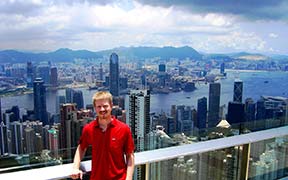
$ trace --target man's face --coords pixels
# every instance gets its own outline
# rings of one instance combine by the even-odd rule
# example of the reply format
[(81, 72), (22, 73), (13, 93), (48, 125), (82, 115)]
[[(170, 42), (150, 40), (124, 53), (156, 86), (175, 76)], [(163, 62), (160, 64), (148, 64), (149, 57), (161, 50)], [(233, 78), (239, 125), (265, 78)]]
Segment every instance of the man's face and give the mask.
[(111, 114), (112, 109), (112, 105), (111, 105), (109, 100), (101, 99), (100, 100), (96, 100), (95, 103), (95, 110), (99, 118), (102, 119), (108, 118)]

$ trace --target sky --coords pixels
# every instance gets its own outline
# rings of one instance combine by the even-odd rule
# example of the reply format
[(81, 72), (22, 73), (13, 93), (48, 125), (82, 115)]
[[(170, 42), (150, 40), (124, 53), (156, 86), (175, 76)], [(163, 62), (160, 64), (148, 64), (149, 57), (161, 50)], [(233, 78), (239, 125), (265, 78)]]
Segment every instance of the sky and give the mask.
[(80, 50), (84, 49), (92, 51), (104, 50), (118, 47), (156, 46), (154, 47), (172, 46), (176, 47), (189, 46), (200, 52), (207, 53), (219, 53), (244, 52), (271, 54), (279, 54), (288, 55), (287, 41), (288, 37), (288, 0), (283, 0), (0, 0), (0, 50), (12, 49), (37, 52), (54, 51), (60, 48), (69, 48), (75, 50)]

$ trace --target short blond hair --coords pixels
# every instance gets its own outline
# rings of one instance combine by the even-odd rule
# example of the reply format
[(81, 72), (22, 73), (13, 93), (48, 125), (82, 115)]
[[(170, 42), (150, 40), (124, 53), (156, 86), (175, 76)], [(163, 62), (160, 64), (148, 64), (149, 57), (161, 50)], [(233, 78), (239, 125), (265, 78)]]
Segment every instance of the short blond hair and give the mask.
[(93, 105), (95, 108), (95, 104), (97, 100), (109, 100), (109, 102), (112, 106), (112, 102), (113, 98), (111, 93), (107, 91), (99, 91), (94, 94), (92, 100), (93, 98)]

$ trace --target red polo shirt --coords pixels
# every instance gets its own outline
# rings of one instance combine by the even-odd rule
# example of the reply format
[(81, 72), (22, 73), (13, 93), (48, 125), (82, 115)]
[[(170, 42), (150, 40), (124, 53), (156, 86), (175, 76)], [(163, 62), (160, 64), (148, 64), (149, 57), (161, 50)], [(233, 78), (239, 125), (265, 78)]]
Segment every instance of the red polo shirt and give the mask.
[(111, 122), (104, 133), (99, 126), (97, 118), (93, 121), (85, 126), (82, 133), (80, 140), (80, 147), (83, 149), (87, 148), (90, 145), (92, 145), (92, 168), (91, 175), (90, 179), (95, 180), (125, 180), (127, 167), (124, 155), (129, 154), (134, 152), (134, 144), (131, 132), (129, 127), (124, 123), (120, 121), (113, 117)]

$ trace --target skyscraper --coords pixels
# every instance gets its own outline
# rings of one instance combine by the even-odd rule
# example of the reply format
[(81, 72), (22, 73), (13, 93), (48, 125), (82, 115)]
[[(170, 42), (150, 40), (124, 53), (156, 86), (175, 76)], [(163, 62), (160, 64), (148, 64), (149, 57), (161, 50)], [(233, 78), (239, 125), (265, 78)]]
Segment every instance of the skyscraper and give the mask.
[(71, 148), (72, 147), (72, 143), (71, 136), (72, 138), (71, 131), (71, 127), (72, 121), (77, 120), (77, 110), (75, 106), (75, 104), (68, 103), (66, 104), (62, 104), (60, 110), (60, 114), (61, 130), (59, 134), (60, 134), (60, 148), (67, 148), (66, 157), (72, 157)]
[(119, 64), (118, 55), (116, 53), (112, 53), (110, 56), (110, 72), (109, 83), (109, 87), (110, 93), (114, 96), (119, 96)]
[(57, 67), (52, 67), (50, 70), (51, 78), (50, 79), (50, 83), (53, 87), (57, 87), (58, 85), (58, 74)]
[(159, 85), (163, 87), (165, 87), (167, 77), (166, 70), (166, 65), (163, 63), (161, 63), (161, 65), (160, 63), (158, 67), (159, 71), (158, 75), (159, 81)]
[(216, 127), (219, 121), (219, 113), (220, 99), (220, 95), (221, 87), (220, 83), (210, 83), (209, 88), (209, 102), (208, 119), (208, 123), (207, 123), (209, 128), (212, 127)]
[(22, 134), (23, 130), (22, 128), (22, 124), (18, 121), (14, 121), (16, 122), (12, 122), (10, 126), (11, 132), (11, 145), (12, 149), (11, 149), (13, 154), (21, 154), (23, 153)]
[(252, 98), (247, 98), (245, 101), (245, 117), (246, 121), (250, 122), (255, 120), (256, 110), (256, 105), (253, 100)]
[(102, 82), (103, 80), (103, 70), (102, 63), (100, 63), (99, 74), (99, 78)]
[(66, 90), (65, 88), (66, 102), (67, 103), (73, 103), (73, 96), (74, 90), (71, 88), (67, 88)]
[(58, 157), (59, 145), (59, 130), (53, 127), (54, 128), (49, 129), (48, 132), (48, 137), (49, 145), (48, 149), (51, 151), (52, 157)]
[(31, 121), (33, 122), (26, 121), (22, 123), (24, 129), (28, 127), (29, 127), (33, 128), (34, 132), (35, 144), (34, 143), (35, 151), (38, 152), (43, 150), (43, 148), (46, 149), (48, 148), (48, 137), (45, 136), (45, 129), (49, 128), (49, 125), (47, 125), (43, 126), (43, 123), (37, 120), (38, 121)]
[(225, 63), (223, 61), (220, 65), (220, 74), (225, 75)]
[(41, 77), (44, 82), (45, 86), (46, 85), (50, 84), (50, 67), (46, 65), (42, 65), (38, 67), (37, 68), (37, 72), (38, 76), (36, 77)]
[(48, 119), (48, 115), (46, 105), (46, 88), (42, 79), (40, 78), (36, 78), (33, 84), (34, 104), (34, 112), (36, 119), (40, 120), (44, 125), (48, 125), (49, 124)]
[(227, 119), (228, 123), (232, 125), (233, 124), (238, 124), (244, 122), (245, 122), (245, 121), (244, 104), (240, 102), (229, 102), (228, 104), (228, 108)]
[(130, 126), (134, 140), (136, 148), (136, 151), (141, 151), (145, 150), (145, 139), (150, 130), (150, 123), (151, 125), (150, 118), (150, 91), (148, 90), (131, 90), (129, 95), (127, 97), (126, 95), (125, 104), (125, 109), (127, 113), (126, 123)]
[(96, 70), (94, 66), (92, 66), (91, 69), (91, 76), (92, 80), (91, 81), (92, 83), (96, 83), (96, 77), (97, 79), (96, 74)]
[(238, 102), (242, 103), (243, 89), (243, 83), (242, 81), (238, 79), (239, 80), (235, 80), (234, 84), (233, 99), (234, 102)]
[[(125, 103), (125, 109), (127, 113), (126, 123), (130, 126), (136, 149), (137, 152), (142, 151), (143, 151), (148, 148), (148, 134), (150, 130), (150, 92), (149, 90), (131, 90), (129, 94), (129, 95), (126, 96)], [(145, 173), (145, 169), (141, 167), (137, 167), (134, 176), (137, 179), (141, 179), (143, 178)]]
[(197, 108), (197, 120), (195, 124), (196, 127), (200, 129), (202, 129), (206, 128), (207, 114), (207, 98), (205, 97), (201, 97), (203, 98), (198, 99)]
[(7, 152), (8, 154), (8, 141), (7, 141), (8, 139), (7, 134), (8, 136), (7, 131), (7, 126), (3, 123), (5, 122), (0, 122), (0, 156), (2, 156), (6, 154)]
[(147, 88), (147, 81), (145, 73), (144, 72), (141, 76), (141, 83), (142, 87)]
[(119, 78), (119, 88), (122, 90), (124, 90), (128, 88), (128, 78), (126, 77), (123, 77)]
[(6, 110), (4, 114), (3, 112), (3, 120), (4, 124), (8, 127), (6, 128), (10, 128), (10, 124), (13, 120), (15, 116), (13, 112), (8, 111), (7, 113)]
[(171, 120), (170, 122), (172, 126), (173, 127), (169, 128), (169, 133), (172, 132), (176, 133), (178, 131), (177, 126), (177, 116), (176, 118), (177, 114), (176, 105), (172, 105), (171, 108), (170, 115), (171, 113)]
[(35, 133), (34, 129), (30, 127), (26, 127), (23, 132), (24, 144), (25, 148), (24, 146), (24, 153), (30, 154), (35, 152), (36, 151), (35, 142)]
[(73, 103), (76, 103), (77, 110), (78, 108), (79, 110), (84, 108), (84, 103), (83, 94), (81, 90), (76, 90), (75, 92), (74, 90), (73, 97)]
[(61, 104), (65, 104), (66, 102), (66, 97), (62, 95), (58, 95), (60, 96), (57, 96), (56, 101), (56, 113), (59, 114), (60, 114), (60, 108)]
[(32, 63), (33, 62), (27, 62), (27, 80), (26, 78), (27, 86), (28, 88), (32, 88), (33, 86), (34, 77), (34, 73), (33, 68), (34, 70)]
[(117, 118), (119, 120), (125, 123), (126, 123), (126, 111), (121, 108), (122, 107), (117, 106), (113, 106), (111, 114)]
[(175, 120), (174, 119), (172, 116), (167, 116), (167, 129), (166, 130), (167, 134), (175, 134), (177, 129)]
[(20, 111), (18, 106), (14, 106), (10, 109), (7, 109), (5, 112), (5, 114), (10, 114), (9, 121), (11, 122), (16, 121), (20, 121)]
[(82, 119), (77, 119), (72, 121), (71, 122), (71, 147), (76, 147), (78, 146), (78, 142), (81, 135), (82, 130), (86, 123), (86, 120)]
[(264, 120), (266, 117), (265, 102), (263, 99), (261, 99), (257, 101), (256, 106), (256, 120)]
[(193, 123), (192, 118), (192, 111), (190, 106), (178, 105), (180, 106), (177, 106), (176, 116), (177, 122), (177, 131), (180, 132), (191, 133)]

